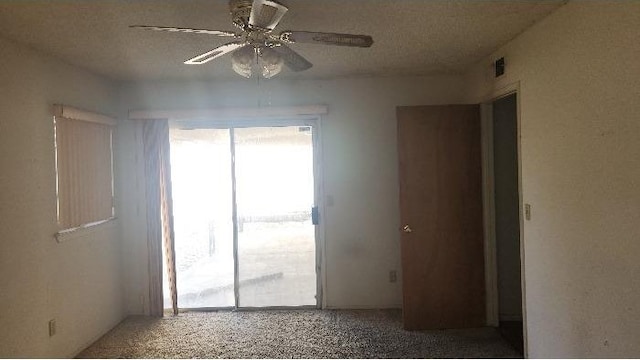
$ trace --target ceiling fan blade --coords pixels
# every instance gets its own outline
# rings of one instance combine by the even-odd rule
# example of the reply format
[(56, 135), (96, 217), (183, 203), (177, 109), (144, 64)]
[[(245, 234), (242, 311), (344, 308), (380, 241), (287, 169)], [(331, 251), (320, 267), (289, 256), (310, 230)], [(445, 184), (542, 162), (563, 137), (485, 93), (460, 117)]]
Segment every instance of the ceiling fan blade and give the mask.
[(216, 30), (200, 29), (184, 28), (168, 27), (156, 26), (136, 25), (132, 25), (128, 27), (134, 28), (138, 28), (148, 30), (160, 31), (173, 32), (194, 33), (199, 34), (203, 34), (214, 35), (224, 37), (233, 37), (237, 38), (241, 35), (233, 32)]
[(282, 57), (284, 64), (292, 70), (298, 72), (306, 70), (312, 67), (313, 64), (296, 52), (289, 47), (284, 44), (280, 44), (282, 45), (271, 48), (276, 52)]
[(281, 33), (280, 38), (283, 41), (293, 43), (303, 43), (318, 44), (342, 46), (361, 47), (369, 47), (373, 44), (373, 40), (371, 36), (365, 35), (342, 34), (338, 33), (307, 32), (302, 31), (286, 31)]
[(184, 64), (193, 65), (198, 65), (206, 63), (217, 58), (226, 54), (248, 45), (244, 42), (232, 42), (220, 46), (212, 50), (197, 56), (184, 62)]
[(264, 29), (269, 31), (274, 29), (288, 10), (287, 7), (273, 0), (254, 0), (253, 2), (249, 19), (249, 25), (254, 28)]

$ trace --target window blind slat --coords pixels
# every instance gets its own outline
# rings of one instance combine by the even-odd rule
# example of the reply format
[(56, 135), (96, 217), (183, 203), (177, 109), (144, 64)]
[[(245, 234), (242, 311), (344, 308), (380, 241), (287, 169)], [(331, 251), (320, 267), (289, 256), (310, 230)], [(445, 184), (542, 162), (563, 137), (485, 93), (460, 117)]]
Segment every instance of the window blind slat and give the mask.
[(56, 122), (56, 138), (58, 181), (58, 217), (60, 225), (63, 229), (71, 229), (87, 224), (108, 219), (113, 216), (112, 148), (112, 127), (108, 125), (57, 117)]

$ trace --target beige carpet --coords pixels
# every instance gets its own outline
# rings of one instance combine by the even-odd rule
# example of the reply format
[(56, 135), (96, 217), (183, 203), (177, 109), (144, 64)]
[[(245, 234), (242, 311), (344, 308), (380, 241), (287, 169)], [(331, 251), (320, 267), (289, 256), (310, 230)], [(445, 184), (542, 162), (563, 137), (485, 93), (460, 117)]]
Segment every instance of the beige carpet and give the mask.
[(161, 319), (142, 317), (130, 317), (80, 354), (79, 358), (434, 358), (516, 358), (521, 356), (500, 337), (494, 328), (417, 332), (410, 332), (402, 330), (401, 313), (396, 310), (378, 311), (374, 310), (350, 311), (310, 310), (284, 311), (192, 312)]

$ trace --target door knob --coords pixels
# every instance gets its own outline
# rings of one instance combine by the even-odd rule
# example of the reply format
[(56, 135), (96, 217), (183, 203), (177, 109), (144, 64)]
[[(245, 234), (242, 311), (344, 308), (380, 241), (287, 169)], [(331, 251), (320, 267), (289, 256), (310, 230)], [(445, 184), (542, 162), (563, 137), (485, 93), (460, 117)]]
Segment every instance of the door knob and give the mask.
[(404, 225), (402, 229), (403, 231), (403, 232), (407, 233), (411, 233), (412, 231), (411, 227), (407, 224), (408, 225)]

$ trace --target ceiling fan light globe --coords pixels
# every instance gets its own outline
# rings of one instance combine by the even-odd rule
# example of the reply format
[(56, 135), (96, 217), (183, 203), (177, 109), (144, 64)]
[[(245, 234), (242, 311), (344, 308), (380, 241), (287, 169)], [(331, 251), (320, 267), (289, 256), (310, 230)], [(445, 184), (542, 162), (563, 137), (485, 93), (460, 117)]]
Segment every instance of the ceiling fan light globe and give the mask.
[(231, 61), (233, 70), (240, 75), (249, 79), (252, 75), (252, 65), (254, 61), (255, 57), (255, 49), (251, 46), (246, 46), (240, 49), (239, 49), (233, 53)]
[(251, 66), (247, 67), (232, 62), (232, 68), (237, 74), (246, 78), (251, 78), (252, 74), (252, 70)]
[(246, 46), (239, 49), (232, 54), (232, 62), (246, 66), (250, 66), (255, 60), (255, 49), (251, 46)]
[(263, 77), (268, 79), (273, 77), (280, 73), (282, 69), (284, 62), (281, 56), (277, 52), (270, 48), (264, 48), (260, 53), (260, 65), (262, 69), (262, 73)]
[(264, 78), (269, 79), (277, 75), (281, 72), (282, 68), (282, 64), (281, 64), (276, 65), (262, 66), (262, 74)]
[(264, 48), (260, 53), (260, 59), (263, 64), (271, 65), (280, 64), (284, 61), (283, 60), (282, 58), (277, 52), (270, 48)]

